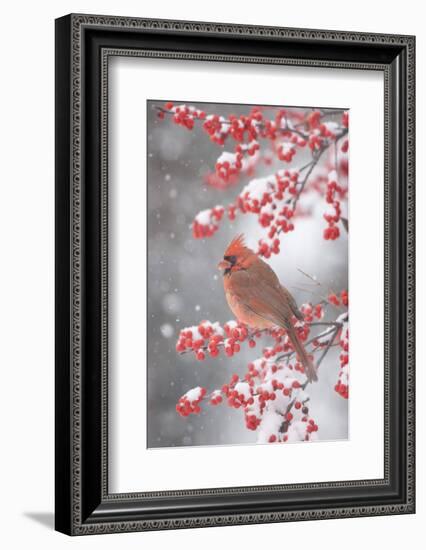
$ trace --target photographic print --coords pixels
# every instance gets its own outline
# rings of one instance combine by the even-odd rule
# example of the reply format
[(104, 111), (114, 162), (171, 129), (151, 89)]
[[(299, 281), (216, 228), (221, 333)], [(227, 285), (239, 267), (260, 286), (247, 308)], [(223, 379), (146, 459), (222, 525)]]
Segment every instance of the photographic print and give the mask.
[(148, 448), (212, 445), (303, 443), (349, 439), (349, 322), (348, 267), (349, 111), (343, 107), (287, 106), (206, 103), (170, 99), (147, 101), (148, 296), (147, 441)]

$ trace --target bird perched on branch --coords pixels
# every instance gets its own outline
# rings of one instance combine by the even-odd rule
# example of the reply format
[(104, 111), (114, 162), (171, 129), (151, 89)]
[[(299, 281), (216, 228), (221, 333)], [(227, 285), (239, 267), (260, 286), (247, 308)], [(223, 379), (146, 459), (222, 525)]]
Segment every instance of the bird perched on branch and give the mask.
[(298, 337), (292, 322), (293, 314), (298, 320), (303, 320), (303, 316), (290, 292), (282, 285), (272, 268), (250, 249), (245, 244), (243, 234), (233, 239), (225, 251), (223, 260), (217, 265), (223, 272), (224, 289), (229, 307), (238, 320), (251, 328), (260, 330), (267, 329), (277, 326), (285, 329), (304, 369), (309, 382), (318, 380), (315, 367)]

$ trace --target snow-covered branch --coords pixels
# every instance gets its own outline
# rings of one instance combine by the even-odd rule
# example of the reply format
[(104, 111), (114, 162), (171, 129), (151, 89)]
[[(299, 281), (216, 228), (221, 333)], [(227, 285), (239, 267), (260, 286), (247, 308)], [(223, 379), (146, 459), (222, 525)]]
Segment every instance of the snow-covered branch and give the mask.
[[(258, 254), (267, 258), (280, 252), (281, 239), (283, 235), (294, 230), (297, 218), (306, 215), (306, 209), (298, 204), (305, 193), (316, 192), (325, 202), (324, 220), (327, 224), (323, 231), (324, 240), (334, 240), (340, 237), (339, 224), (341, 220), (342, 202), (347, 198), (347, 155), (349, 146), (348, 135), (348, 113), (343, 111), (296, 109), (277, 109), (254, 107), (245, 115), (230, 115), (226, 117), (209, 113), (189, 105), (176, 105), (169, 102), (162, 106), (156, 106), (160, 120), (169, 117), (177, 125), (193, 130), (198, 122), (214, 144), (227, 148), (217, 158), (214, 172), (207, 175), (204, 181), (218, 189), (224, 189), (239, 182), (241, 176), (252, 176), (260, 164), (284, 163), (286, 167), (274, 171), (269, 176), (250, 179), (234, 201), (225, 206), (219, 205), (202, 211), (195, 215), (192, 228), (194, 238), (212, 237), (226, 219), (233, 221), (237, 215), (255, 214), (263, 232), (258, 244)], [(298, 168), (290, 167), (293, 162), (297, 162), (298, 152), (304, 149), (310, 152), (311, 160)], [(338, 144), (344, 138), (343, 146)], [(334, 148), (334, 157), (330, 152)]]
[[(299, 359), (285, 330), (280, 328), (253, 331), (233, 320), (222, 325), (217, 322), (203, 321), (198, 325), (181, 330), (176, 346), (177, 353), (193, 352), (199, 361), (204, 361), (208, 357), (215, 358), (222, 352), (229, 357), (239, 353), (244, 345), (254, 349), (263, 343), (262, 355), (249, 363), (243, 378), (234, 373), (222, 387), (209, 391), (205, 388), (197, 387), (185, 393), (178, 401), (176, 409), (181, 416), (200, 413), (203, 402), (214, 406), (224, 403), (232, 408), (243, 410), (246, 428), (257, 431), (259, 442), (311, 441), (317, 438), (318, 425), (310, 415), (308, 404), (310, 399), (307, 389), (309, 383)], [(301, 307), (304, 317), (304, 322), (294, 320), (298, 336), (313, 359), (317, 370), (331, 348), (337, 345), (341, 348), (339, 373), (335, 391), (344, 398), (348, 398), (348, 315), (347, 310), (332, 321), (324, 321), (325, 307), (348, 306), (348, 291), (342, 291), (339, 296), (331, 294), (327, 303), (305, 304)]]

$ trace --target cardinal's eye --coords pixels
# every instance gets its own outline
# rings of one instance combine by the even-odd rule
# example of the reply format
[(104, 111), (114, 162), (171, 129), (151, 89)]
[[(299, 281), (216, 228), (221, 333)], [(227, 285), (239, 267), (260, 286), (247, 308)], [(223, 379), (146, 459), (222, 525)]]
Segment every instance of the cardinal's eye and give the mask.
[(230, 256), (224, 256), (224, 260), (230, 262), (233, 266), (237, 261), (237, 257), (234, 255)]

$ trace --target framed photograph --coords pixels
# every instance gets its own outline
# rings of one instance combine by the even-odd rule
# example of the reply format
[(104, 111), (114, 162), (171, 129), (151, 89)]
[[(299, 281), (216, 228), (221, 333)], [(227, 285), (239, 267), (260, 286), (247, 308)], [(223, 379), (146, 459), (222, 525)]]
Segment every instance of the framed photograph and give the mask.
[(414, 317), (415, 37), (72, 14), (56, 20), (56, 530), (73, 535), (413, 513), (415, 509), (414, 390)]

